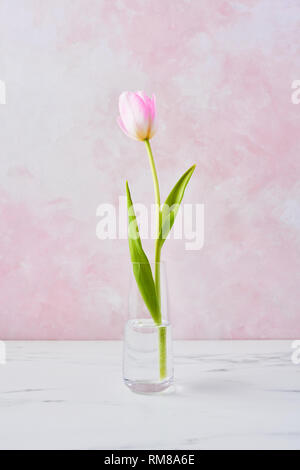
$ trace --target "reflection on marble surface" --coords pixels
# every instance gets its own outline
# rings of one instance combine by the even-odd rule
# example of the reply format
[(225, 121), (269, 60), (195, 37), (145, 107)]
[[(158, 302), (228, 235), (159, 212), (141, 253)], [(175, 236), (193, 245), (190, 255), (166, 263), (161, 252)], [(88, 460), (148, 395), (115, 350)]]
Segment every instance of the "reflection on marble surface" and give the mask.
[(7, 365), (0, 365), (0, 414), (1, 418), (0, 445), (1, 449), (167, 449), (229, 449), (233, 448), (300, 449), (300, 366), (291, 363), (291, 341), (181, 341), (174, 344), (176, 386), (166, 393), (155, 396), (135, 395), (122, 384), (121, 364), (122, 342), (7, 342)]

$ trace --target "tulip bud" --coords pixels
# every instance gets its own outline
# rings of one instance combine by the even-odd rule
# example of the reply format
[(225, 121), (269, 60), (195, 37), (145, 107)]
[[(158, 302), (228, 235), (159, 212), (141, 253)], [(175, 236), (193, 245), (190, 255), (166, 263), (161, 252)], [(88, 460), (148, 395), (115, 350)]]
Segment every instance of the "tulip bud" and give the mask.
[(155, 96), (153, 95), (151, 100), (144, 92), (140, 91), (138, 92), (124, 92), (120, 95), (119, 102), (119, 109), (120, 115), (118, 119), (118, 124), (126, 135), (136, 140), (142, 141), (151, 139), (154, 135), (156, 131), (156, 115)]

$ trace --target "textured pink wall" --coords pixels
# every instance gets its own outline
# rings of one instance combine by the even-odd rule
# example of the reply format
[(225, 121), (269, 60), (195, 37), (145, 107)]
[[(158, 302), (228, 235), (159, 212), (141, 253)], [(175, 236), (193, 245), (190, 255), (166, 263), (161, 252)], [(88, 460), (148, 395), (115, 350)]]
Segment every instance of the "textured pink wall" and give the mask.
[(300, 211), (299, 207), (300, 145), (299, 133), (300, 105), (291, 104), (291, 82), (300, 78), (300, 0), (71, 0), (0, 0), (0, 79), (7, 83), (7, 104), (0, 106), (0, 309), (0, 337), (5, 339), (120, 338), (126, 316), (129, 262), (127, 241), (99, 241), (96, 237), (96, 208), (103, 201), (117, 204), (119, 195), (124, 194), (124, 178), (129, 178), (135, 202), (152, 201), (153, 193), (151, 178), (143, 145), (126, 139), (116, 126), (117, 101), (120, 91), (140, 89), (156, 93), (159, 107), (160, 130), (153, 142), (164, 197), (175, 181), (188, 166), (196, 162), (197, 168), (186, 194), (185, 202), (205, 204), (205, 247), (200, 251), (185, 252), (183, 241), (169, 241), (164, 252), (169, 265), (169, 286), (171, 294), (171, 313), (176, 336), (183, 338), (292, 338), (300, 336)]

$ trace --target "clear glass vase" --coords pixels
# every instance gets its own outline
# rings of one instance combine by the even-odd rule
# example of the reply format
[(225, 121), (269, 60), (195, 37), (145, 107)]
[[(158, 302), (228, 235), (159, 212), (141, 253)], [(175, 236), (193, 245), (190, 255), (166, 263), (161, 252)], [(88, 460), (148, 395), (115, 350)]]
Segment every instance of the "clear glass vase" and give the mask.
[(123, 375), (125, 384), (133, 391), (139, 393), (151, 393), (160, 392), (168, 388), (173, 382), (173, 361), (172, 344), (171, 325), (168, 320), (168, 302), (166, 272), (164, 263), (159, 263), (159, 265), (151, 266), (153, 274), (159, 270), (160, 276), (160, 288), (161, 320), (160, 324), (155, 323), (148, 310), (142, 297), (133, 274), (131, 278), (129, 293), (129, 318), (125, 326), (124, 339), (123, 366)]

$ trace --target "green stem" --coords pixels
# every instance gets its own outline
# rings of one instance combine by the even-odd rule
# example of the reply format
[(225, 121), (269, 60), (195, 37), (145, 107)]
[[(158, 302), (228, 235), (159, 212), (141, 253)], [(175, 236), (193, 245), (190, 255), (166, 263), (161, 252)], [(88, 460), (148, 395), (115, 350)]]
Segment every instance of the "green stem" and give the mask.
[(166, 328), (162, 326), (161, 303), (160, 275), (160, 266), (161, 246), (159, 242), (159, 237), (161, 229), (161, 220), (160, 197), (160, 193), (158, 180), (157, 173), (154, 160), (152, 151), (149, 140), (145, 140), (146, 147), (149, 159), (152, 175), (154, 186), (156, 209), (156, 231), (155, 254), (155, 285), (158, 303), (159, 305), (159, 319), (158, 323), (159, 327), (159, 350), (160, 378), (161, 380), (165, 378), (167, 373), (166, 348)]

